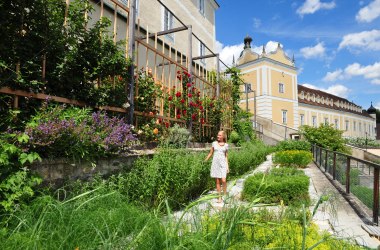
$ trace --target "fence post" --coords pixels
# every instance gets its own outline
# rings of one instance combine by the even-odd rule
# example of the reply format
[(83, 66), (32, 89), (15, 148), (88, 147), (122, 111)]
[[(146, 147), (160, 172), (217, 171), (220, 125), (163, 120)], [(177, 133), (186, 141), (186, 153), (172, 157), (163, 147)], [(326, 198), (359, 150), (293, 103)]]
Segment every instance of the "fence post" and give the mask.
[(319, 155), (319, 166), (322, 167), (322, 148), (320, 148)]
[(374, 184), (373, 201), (373, 224), (374, 222), (377, 226), (378, 224), (379, 204), (379, 168), (375, 167), (374, 170)]
[(328, 166), (328, 152), (326, 149), (325, 154), (325, 172), (327, 172), (328, 168), (327, 170)]
[[(193, 57), (192, 56), (192, 25), (189, 25), (187, 26), (188, 30), (188, 51), (187, 55), (188, 61), (188, 73), (191, 75), (189, 80), (190, 80), (191, 83), (193, 77), (192, 66)], [(192, 119), (190, 118), (189, 120), (188, 129), (191, 135), (192, 133)], [(191, 101), (191, 99), (189, 96), (188, 98), (188, 103), (192, 102)]]
[(136, 0), (131, 0), (130, 3), (129, 16), (128, 14), (129, 22), (129, 30), (128, 53), (132, 63), (131, 64), (129, 70), (130, 77), (129, 92), (129, 99), (130, 109), (129, 116), (128, 120), (129, 124), (133, 124), (134, 104), (134, 67), (135, 59), (134, 61), (135, 47), (135, 21), (136, 17), (135, 13), (136, 9)]
[(333, 176), (333, 180), (336, 180), (336, 152), (333, 152), (333, 170), (332, 174)]
[(347, 156), (347, 160), (346, 173), (346, 192), (347, 194), (350, 193), (350, 157)]

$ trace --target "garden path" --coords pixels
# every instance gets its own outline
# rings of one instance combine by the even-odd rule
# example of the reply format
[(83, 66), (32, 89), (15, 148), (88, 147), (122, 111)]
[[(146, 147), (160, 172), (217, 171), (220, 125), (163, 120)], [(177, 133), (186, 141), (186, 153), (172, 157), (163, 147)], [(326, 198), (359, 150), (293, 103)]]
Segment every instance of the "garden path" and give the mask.
[[(330, 202), (325, 202), (319, 206), (313, 220), (322, 230), (326, 230), (331, 233), (339, 237), (354, 240), (360, 245), (377, 249), (380, 245), (380, 241), (369, 236), (361, 227), (364, 223), (363, 221), (339, 192), (330, 182), (313, 162), (304, 169), (306, 175), (310, 177), (309, 193), (313, 204), (310, 208), (312, 211), (320, 196), (328, 194), (331, 197)], [(253, 171), (239, 179), (228, 182), (228, 192), (230, 198), (228, 204), (224, 203), (217, 203), (217, 199), (209, 200), (205, 202), (201, 202), (190, 211), (185, 214), (183, 219), (189, 221), (193, 221), (194, 216), (201, 216), (203, 210), (212, 213), (224, 209), (234, 205), (245, 204), (245, 202), (240, 200), (243, 187), (244, 180), (249, 176), (259, 172), (267, 172), (273, 165), (272, 160), (272, 156), (268, 155), (266, 160)], [(175, 217), (179, 218), (183, 214), (183, 210), (175, 213)], [(209, 194), (216, 194), (215, 190)]]

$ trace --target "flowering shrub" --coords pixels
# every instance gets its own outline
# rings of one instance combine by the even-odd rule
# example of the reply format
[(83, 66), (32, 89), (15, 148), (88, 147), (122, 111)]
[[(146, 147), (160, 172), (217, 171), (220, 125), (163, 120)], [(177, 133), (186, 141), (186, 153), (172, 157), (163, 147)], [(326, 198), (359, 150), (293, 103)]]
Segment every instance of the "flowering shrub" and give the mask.
[(177, 71), (177, 79), (182, 83), (182, 90), (177, 89), (174, 85), (171, 89), (167, 90), (164, 96), (164, 110), (167, 115), (174, 118), (186, 121), (187, 127), (192, 121), (193, 139), (199, 141), (211, 139), (209, 138), (201, 138), (198, 132), (201, 126), (205, 124), (211, 125), (215, 130), (210, 134), (216, 134), (220, 127), (222, 116), (222, 111), (224, 106), (222, 101), (218, 100), (214, 97), (201, 97), (201, 93), (199, 89), (195, 87), (195, 83), (191, 81), (191, 74), (185, 71)]
[(126, 123), (123, 118), (111, 117), (102, 112), (98, 112), (90, 114), (90, 110), (84, 110), (77, 108), (65, 108), (61, 106), (50, 108), (43, 108), (28, 124), (25, 129), (25, 133), (30, 137), (29, 143), (29, 147), (40, 154), (43, 157), (71, 157), (75, 159), (81, 158), (92, 159), (116, 153), (122, 153), (126, 151), (131, 144), (136, 138), (132, 133), (130, 125)]

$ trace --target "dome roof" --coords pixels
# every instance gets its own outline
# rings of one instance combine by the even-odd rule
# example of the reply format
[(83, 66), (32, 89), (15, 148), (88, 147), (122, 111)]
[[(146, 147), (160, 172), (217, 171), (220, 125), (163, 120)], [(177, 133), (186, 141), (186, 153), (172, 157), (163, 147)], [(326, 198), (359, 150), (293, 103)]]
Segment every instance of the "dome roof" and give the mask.
[(368, 114), (376, 114), (376, 108), (373, 107), (372, 103), (371, 101), (371, 105), (369, 109), (367, 110)]

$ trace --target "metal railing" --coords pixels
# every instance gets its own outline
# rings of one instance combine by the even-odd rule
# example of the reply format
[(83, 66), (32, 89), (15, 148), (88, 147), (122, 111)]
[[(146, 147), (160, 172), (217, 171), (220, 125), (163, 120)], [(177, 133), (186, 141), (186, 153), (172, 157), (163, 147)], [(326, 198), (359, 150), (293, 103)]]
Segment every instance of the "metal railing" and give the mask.
[(372, 212), (372, 222), (377, 225), (379, 220), (379, 174), (380, 164), (364, 160), (342, 153), (336, 152), (314, 145), (313, 144), (312, 149), (313, 158), (315, 163), (325, 174), (342, 188), (345, 195), (350, 195), (356, 197), (358, 201)]

